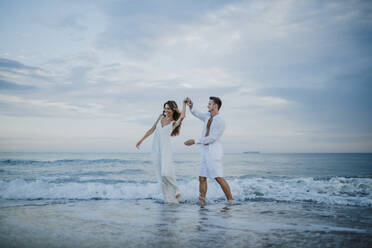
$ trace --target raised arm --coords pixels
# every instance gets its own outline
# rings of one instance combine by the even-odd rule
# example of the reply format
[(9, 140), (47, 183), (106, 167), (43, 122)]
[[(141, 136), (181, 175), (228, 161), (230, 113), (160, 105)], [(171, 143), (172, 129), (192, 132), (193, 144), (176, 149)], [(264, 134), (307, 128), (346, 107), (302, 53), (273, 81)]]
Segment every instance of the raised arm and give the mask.
[(203, 113), (196, 109), (193, 104), (192, 100), (190, 98), (186, 98), (188, 99), (188, 105), (190, 109), (190, 112), (196, 117), (202, 121), (203, 121), (208, 117), (208, 113)]
[(180, 124), (181, 126), (181, 124), (183, 120), (186, 116), (186, 101), (187, 103), (186, 98), (183, 102), (183, 106), (180, 117), (178, 119), (175, 123), (173, 127), (173, 129), (177, 128)]
[(138, 141), (136, 145), (137, 149), (139, 149), (139, 147), (143, 141), (155, 131), (158, 121), (160, 120), (163, 115), (164, 114), (160, 114), (159, 116), (151, 128), (148, 130), (140, 141)]

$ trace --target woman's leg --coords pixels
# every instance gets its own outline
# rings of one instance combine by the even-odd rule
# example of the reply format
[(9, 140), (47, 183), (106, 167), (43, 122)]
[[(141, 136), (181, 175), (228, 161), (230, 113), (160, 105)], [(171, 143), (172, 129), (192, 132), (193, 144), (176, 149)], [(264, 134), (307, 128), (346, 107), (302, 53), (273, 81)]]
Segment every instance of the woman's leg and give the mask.
[(170, 202), (171, 200), (171, 195), (169, 191), (168, 180), (167, 181), (166, 177), (162, 176), (161, 179), (161, 183), (163, 194), (164, 199), (166, 202)]
[[(174, 197), (178, 195), (179, 194), (180, 196), (180, 192), (178, 187), (173, 177), (167, 176), (162, 176), (162, 186), (164, 197), (168, 202), (177, 202), (177, 201)], [(175, 193), (175, 195), (172, 194), (172, 192), (171, 188), (173, 188), (173, 190)]]
[[(176, 198), (178, 198), (180, 197), (180, 191), (178, 186), (177, 185), (176, 181), (173, 177), (169, 176), (164, 176), (166, 179), (169, 186), (172, 187), (175, 193)], [(178, 197), (177, 196), (178, 194)]]

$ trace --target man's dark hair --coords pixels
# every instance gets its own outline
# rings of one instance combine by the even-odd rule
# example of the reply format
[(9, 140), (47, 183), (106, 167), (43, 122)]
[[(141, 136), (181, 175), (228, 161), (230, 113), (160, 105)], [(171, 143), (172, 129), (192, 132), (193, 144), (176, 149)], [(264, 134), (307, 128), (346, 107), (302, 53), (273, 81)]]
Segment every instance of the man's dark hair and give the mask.
[(212, 96), (211, 95), (209, 99), (212, 100), (213, 100), (214, 103), (218, 105), (218, 110), (221, 108), (222, 104), (222, 102), (220, 98), (218, 97)]

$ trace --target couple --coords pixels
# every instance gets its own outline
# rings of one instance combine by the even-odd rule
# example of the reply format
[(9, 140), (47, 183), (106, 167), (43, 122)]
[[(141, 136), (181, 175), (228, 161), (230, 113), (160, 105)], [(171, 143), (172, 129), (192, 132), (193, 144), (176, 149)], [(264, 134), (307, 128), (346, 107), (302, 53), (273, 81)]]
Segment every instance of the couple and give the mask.
[(199, 201), (203, 207), (205, 204), (205, 199), (207, 191), (207, 177), (214, 178), (219, 184), (224, 192), (229, 204), (233, 203), (233, 199), (228, 184), (223, 177), (222, 159), (223, 155), (222, 145), (219, 141), (225, 129), (225, 122), (219, 113), (219, 110), (222, 104), (220, 98), (211, 96), (208, 103), (208, 113), (203, 113), (196, 109), (191, 99), (187, 97), (184, 99), (182, 112), (179, 111), (175, 101), (167, 101), (163, 107), (163, 112), (158, 118), (152, 127), (136, 145), (137, 149), (146, 138), (155, 132), (153, 140), (152, 151), (152, 159), (157, 168), (158, 181), (161, 183), (164, 199), (167, 203), (177, 203), (181, 195), (179, 188), (176, 183), (175, 178), (175, 173), (172, 158), (172, 150), (170, 142), (170, 136), (177, 136), (180, 132), (180, 128), (183, 120), (186, 116), (186, 105), (188, 105), (192, 114), (199, 119), (204, 122), (204, 126), (201, 139), (189, 139), (184, 144), (188, 146), (196, 144), (200, 145), (201, 152), (202, 156), (200, 164), (199, 179), (199, 188), (200, 192)]

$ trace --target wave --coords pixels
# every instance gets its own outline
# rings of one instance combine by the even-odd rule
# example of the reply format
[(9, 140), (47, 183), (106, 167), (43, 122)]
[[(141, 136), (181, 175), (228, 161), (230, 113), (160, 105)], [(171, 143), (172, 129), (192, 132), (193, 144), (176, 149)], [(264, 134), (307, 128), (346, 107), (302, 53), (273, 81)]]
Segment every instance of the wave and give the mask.
[(50, 160), (45, 161), (41, 160), (34, 160), (14, 159), (0, 159), (0, 165), (33, 165), (40, 166), (61, 165), (76, 164), (80, 165), (87, 164), (149, 164), (152, 162), (148, 160), (133, 160), (111, 159), (98, 159), (92, 160), (76, 159), (72, 159)]
[(144, 170), (138, 169), (123, 169), (125, 170), (115, 171), (99, 171), (83, 172), (75, 174), (75, 176), (102, 176), (115, 175), (119, 175), (123, 174), (126, 175), (130, 174), (131, 175), (140, 174), (144, 173)]
[[(255, 178), (249, 178), (243, 179), (237, 178), (228, 180), (232, 192), (235, 199), (239, 201), (276, 201), (299, 202), (310, 202), (334, 205), (342, 205), (361, 206), (372, 207), (372, 179), (368, 178), (356, 178), (334, 177), (322, 180), (311, 178), (281, 179)], [(160, 187), (156, 182), (129, 180), (131, 181), (116, 180), (118, 181), (95, 180), (76, 182), (71, 182), (67, 181), (63, 182), (52, 180), (31, 180), (16, 179), (12, 180), (0, 180), (0, 199), (24, 200), (47, 199), (73, 199), (77, 200), (118, 199), (124, 200), (143, 199), (162, 199)], [(184, 180), (178, 180), (179, 186), (185, 201), (195, 201), (198, 191), (198, 182), (195, 180)], [(209, 201), (219, 201), (224, 199), (224, 195), (216, 182), (210, 180), (207, 197)]]
[(240, 197), (240, 200), (249, 200), (260, 199), (284, 201), (295, 201), (306, 202), (323, 203), (333, 205), (372, 206), (372, 178), (357, 178), (335, 177), (322, 179), (309, 177), (304, 178), (280, 179), (255, 178), (242, 180), (240, 179), (235, 179), (231, 180), (231, 190)]

